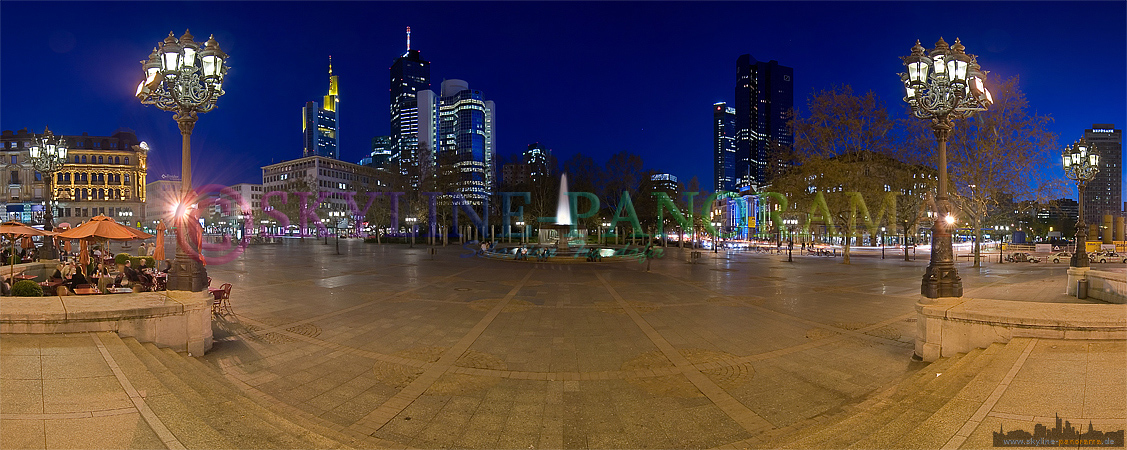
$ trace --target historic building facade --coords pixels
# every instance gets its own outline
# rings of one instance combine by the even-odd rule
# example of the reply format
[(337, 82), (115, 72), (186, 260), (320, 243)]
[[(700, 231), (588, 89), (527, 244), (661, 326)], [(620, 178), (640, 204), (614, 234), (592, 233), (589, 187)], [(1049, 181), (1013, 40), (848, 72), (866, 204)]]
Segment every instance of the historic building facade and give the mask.
[[(120, 222), (138, 227), (145, 214), (147, 159), (148, 146), (131, 131), (122, 129), (109, 136), (73, 135), (55, 134), (65, 139), (68, 148), (67, 161), (55, 176), (55, 203), (54, 216), (57, 222), (69, 222), (75, 224), (102, 213)], [(0, 181), (6, 188), (0, 199), (0, 211), (6, 220), (17, 220), (27, 223), (42, 224), (48, 193), (48, 186), (43, 175), (34, 169), (30, 156), (32, 141), (36, 134), (24, 129), (14, 132), (5, 129), (0, 137), (0, 151), (3, 155), (4, 168), (0, 173)]]

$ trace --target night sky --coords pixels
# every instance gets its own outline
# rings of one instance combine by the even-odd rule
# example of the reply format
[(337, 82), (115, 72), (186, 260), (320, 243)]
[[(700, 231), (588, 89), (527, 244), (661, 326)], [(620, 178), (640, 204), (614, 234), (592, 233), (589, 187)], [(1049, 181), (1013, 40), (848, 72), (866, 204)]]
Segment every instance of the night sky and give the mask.
[(745, 53), (795, 68), (795, 105), (803, 108), (807, 94), (839, 84), (851, 84), (856, 92), (875, 91), (895, 111), (901, 111), (900, 60), (919, 38), (929, 50), (940, 36), (952, 43), (957, 36), (989, 73), (988, 84), (1016, 75), (1036, 112), (1051, 115), (1062, 145), (1073, 141), (1095, 122), (1127, 127), (1127, 2), (875, 2), (569, 3), (206, 2), (200, 3), (2, 2), (0, 8), (0, 128), (13, 131), (26, 127), (39, 134), (47, 124), (55, 133), (109, 135), (122, 126), (133, 130), (151, 146), (150, 179), (164, 173), (179, 174), (180, 136), (171, 114), (141, 103), (132, 95), (143, 74), (139, 63), (171, 29), (178, 37), (189, 27), (199, 43), (213, 33), (229, 57), (230, 68), (217, 109), (201, 116), (192, 138), (195, 184), (261, 182), (261, 165), (301, 157), (301, 108), (309, 99), (320, 102), (327, 89), (327, 62), (330, 54), (342, 88), (339, 115), (342, 159), (354, 163), (369, 152), (371, 137), (389, 134), (388, 68), (405, 49), (405, 27), (412, 27), (411, 45), (432, 63), (432, 88), (437, 91), (442, 79), (462, 78), (496, 104), (498, 150), (503, 157), (521, 152), (532, 141), (547, 144), (561, 161), (580, 151), (603, 163), (610, 154), (626, 149), (642, 155), (648, 168), (673, 173), (684, 181), (698, 175), (703, 189), (712, 188), (712, 103), (733, 100), (735, 59)]

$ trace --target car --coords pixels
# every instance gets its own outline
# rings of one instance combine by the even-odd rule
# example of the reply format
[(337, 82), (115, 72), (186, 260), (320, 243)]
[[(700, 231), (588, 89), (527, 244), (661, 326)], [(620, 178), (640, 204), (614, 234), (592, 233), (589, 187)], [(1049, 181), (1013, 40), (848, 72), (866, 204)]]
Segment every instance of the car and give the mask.
[(1097, 261), (1101, 263), (1105, 263), (1109, 261), (1116, 262), (1120, 262), (1127, 263), (1127, 257), (1124, 256), (1113, 251), (1101, 251), (1093, 254), (1090, 258), (1091, 261)]
[(1057, 252), (1048, 256), (1054, 263), (1058, 263), (1062, 260), (1068, 261), (1072, 258), (1072, 254), (1068, 252)]
[(1014, 252), (1006, 259), (1010, 262), (1029, 262), (1033, 263), (1040, 262), (1040, 258), (1032, 256), (1028, 253), (1024, 252)]

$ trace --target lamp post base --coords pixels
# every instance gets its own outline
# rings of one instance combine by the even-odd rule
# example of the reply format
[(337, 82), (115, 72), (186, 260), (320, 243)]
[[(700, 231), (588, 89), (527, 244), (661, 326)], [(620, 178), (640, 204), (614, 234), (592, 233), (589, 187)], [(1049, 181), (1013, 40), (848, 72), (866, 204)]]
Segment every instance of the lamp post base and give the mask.
[(924, 297), (930, 298), (951, 297), (961, 297), (963, 294), (963, 287), (959, 276), (954, 266), (944, 267), (940, 265), (934, 266), (929, 265), (922, 280), (921, 293)]
[(175, 258), (172, 262), (172, 267), (168, 274), (167, 285), (167, 290), (179, 290), (196, 292), (200, 292), (207, 288), (207, 274), (206, 269), (201, 262), (178, 251)]

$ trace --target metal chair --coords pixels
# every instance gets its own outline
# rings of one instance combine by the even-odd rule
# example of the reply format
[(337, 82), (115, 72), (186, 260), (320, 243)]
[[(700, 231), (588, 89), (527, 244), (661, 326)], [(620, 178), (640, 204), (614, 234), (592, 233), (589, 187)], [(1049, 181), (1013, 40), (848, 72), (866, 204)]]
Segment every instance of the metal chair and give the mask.
[(210, 291), (214, 295), (213, 308), (213, 314), (217, 314), (222, 315), (222, 311), (225, 310), (232, 315), (233, 313), (230, 309), (229, 302), (229, 298), (232, 287), (231, 283), (225, 283), (218, 289)]

